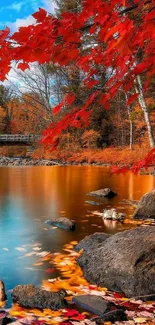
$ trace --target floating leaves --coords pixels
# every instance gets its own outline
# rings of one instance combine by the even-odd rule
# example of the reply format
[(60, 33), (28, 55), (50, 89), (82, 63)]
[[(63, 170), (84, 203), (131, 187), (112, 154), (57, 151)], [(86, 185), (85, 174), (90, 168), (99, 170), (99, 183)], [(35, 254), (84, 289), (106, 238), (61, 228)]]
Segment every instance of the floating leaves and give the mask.
[[(116, 322), (115, 325), (155, 325), (155, 302), (144, 302), (140, 300), (126, 298), (121, 293), (110, 292), (107, 288), (103, 288), (88, 283), (86, 279), (84, 279), (82, 270), (77, 264), (76, 260), (82, 252), (83, 250), (77, 253), (74, 249), (75, 245), (77, 245), (77, 241), (73, 241), (64, 246), (63, 253), (51, 253), (47, 251), (41, 251), (37, 249), (32, 252), (26, 254), (25, 257), (29, 254), (38, 256), (39, 260), (34, 264), (33, 263), (34, 268), (28, 268), (34, 271), (37, 270), (36, 266), (42, 266), (45, 262), (45, 266), (50, 265), (45, 269), (45, 273), (52, 274), (56, 269), (59, 271), (60, 277), (54, 279), (50, 278), (47, 280), (43, 280), (42, 285), (45, 290), (56, 292), (62, 289), (66, 290), (67, 294), (66, 300), (68, 301), (70, 308), (62, 309), (64, 310), (55, 311), (48, 309), (41, 310), (35, 309), (25, 309), (16, 304), (9, 310), (5, 312), (9, 313), (7, 316), (14, 318), (13, 325), (29, 324), (32, 325), (41, 325), (45, 324), (54, 325), (60, 324), (61, 325), (96, 325), (94, 319), (90, 313), (80, 312), (74, 309), (74, 305), (71, 304), (73, 295), (83, 294), (87, 294), (99, 296), (108, 301), (114, 302), (117, 305), (125, 307), (128, 321), (122, 322)], [(113, 325), (109, 322), (105, 322), (104, 325)], [(37, 245), (33, 245), (33, 247), (40, 247)]]
[(15, 249), (21, 252), (26, 252), (26, 249), (23, 247), (15, 247)]
[(3, 250), (8, 252), (9, 250), (9, 249), (4, 247), (3, 249), (2, 247)]

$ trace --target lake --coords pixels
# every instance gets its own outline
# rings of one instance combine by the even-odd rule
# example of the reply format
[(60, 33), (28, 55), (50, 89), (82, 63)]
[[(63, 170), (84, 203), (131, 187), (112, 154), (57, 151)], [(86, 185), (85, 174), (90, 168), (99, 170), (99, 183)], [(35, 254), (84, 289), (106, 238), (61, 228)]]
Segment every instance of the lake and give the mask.
[[(105, 208), (115, 207), (121, 212), (125, 212), (130, 217), (133, 212), (133, 207), (127, 205), (123, 200), (125, 199), (138, 200), (145, 193), (152, 190), (155, 186), (155, 180), (154, 176), (148, 175), (134, 175), (130, 173), (123, 175), (114, 175), (110, 176), (110, 172), (109, 168), (88, 166), (72, 166), (62, 167), (55, 166), (51, 167), (0, 167), (0, 273), (0, 277), (4, 282), (8, 292), (18, 284), (23, 284), (32, 283), (36, 285), (40, 285), (43, 279), (49, 278), (47, 271), (49, 266), (47, 262), (42, 265), (34, 266), (39, 257), (35, 254), (47, 254), (44, 252), (61, 252), (64, 245), (73, 240), (79, 241), (87, 235), (97, 231), (113, 234), (119, 231), (133, 227), (130, 223), (124, 225), (114, 221), (103, 220), (99, 217), (91, 214), (91, 212), (96, 210), (101, 211)], [(76, 221), (76, 231), (70, 232), (54, 228), (45, 224), (45, 220), (50, 218), (50, 216), (61, 216), (65, 216)], [(87, 196), (88, 192), (107, 187), (109, 187), (119, 194), (111, 200), (105, 199), (99, 199)], [(94, 206), (86, 203), (87, 200), (99, 202), (100, 206)], [(58, 274), (56, 270), (49, 276), (55, 278)], [(10, 297), (7, 304), (10, 305)]]

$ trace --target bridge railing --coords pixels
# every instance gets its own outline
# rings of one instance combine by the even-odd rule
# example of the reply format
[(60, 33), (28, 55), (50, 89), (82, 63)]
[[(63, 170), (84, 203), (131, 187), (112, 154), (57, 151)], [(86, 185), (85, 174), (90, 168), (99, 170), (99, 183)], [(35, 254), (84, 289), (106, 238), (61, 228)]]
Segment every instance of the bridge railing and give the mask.
[(1, 135), (0, 136), (0, 141), (3, 142), (36, 142), (40, 140), (38, 139), (42, 138), (38, 135), (28, 135), (12, 134), (3, 134)]

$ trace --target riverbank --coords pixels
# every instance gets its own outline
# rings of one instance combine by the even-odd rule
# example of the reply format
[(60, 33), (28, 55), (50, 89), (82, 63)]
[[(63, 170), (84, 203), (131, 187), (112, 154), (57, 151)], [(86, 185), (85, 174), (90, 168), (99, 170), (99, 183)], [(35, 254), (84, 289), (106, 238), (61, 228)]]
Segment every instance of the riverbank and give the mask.
[(118, 166), (127, 165), (131, 166), (138, 160), (142, 160), (146, 156), (150, 149), (148, 145), (142, 144), (144, 145), (134, 145), (132, 150), (128, 147), (108, 147), (104, 149), (88, 149), (76, 148), (78, 149), (70, 148), (66, 149), (60, 148), (52, 152), (47, 149), (41, 148), (35, 151), (32, 155), (33, 158), (40, 159), (45, 159), (54, 160), (67, 163), (68, 164), (86, 164), (93, 165), (93, 164), (106, 166), (113, 165), (120, 165)]
[(56, 161), (52, 160), (39, 159), (35, 159), (27, 157), (0, 157), (0, 166), (33, 166), (52, 166), (57, 165), (59, 166), (63, 164)]
[(50, 160), (51, 159), (39, 159), (27, 157), (7, 157), (3, 156), (5, 157), (0, 157), (0, 166), (41, 166), (52, 166), (56, 165), (61, 166), (68, 166), (72, 165), (81, 166), (89, 166), (87, 165), (95, 166), (99, 166), (108, 167), (112, 166), (111, 164), (99, 163), (98, 162), (94, 163), (90, 163), (83, 161), (79, 162), (73, 161), (64, 161), (62, 158)]
[[(97, 166), (110, 167), (115, 165), (120, 167), (127, 166), (131, 167), (134, 163), (138, 161), (142, 161), (146, 156), (150, 150), (149, 146), (145, 144), (140, 145), (134, 145), (132, 150), (128, 147), (108, 147), (104, 149), (93, 150), (83, 149), (78, 149), (77, 151), (70, 149), (71, 150), (58, 149), (53, 152), (51, 152), (47, 149), (40, 148), (33, 153), (33, 158), (41, 158), (58, 161), (60, 163), (64, 165), (82, 165), (86, 166), (90, 165), (93, 166)], [(146, 170), (141, 170), (141, 173), (146, 174), (150, 174), (155, 175), (155, 170), (154, 165)]]
[[(89, 160), (85, 158), (85, 160), (78, 152), (77, 154), (77, 158), (73, 156), (65, 160), (64, 160), (62, 156), (57, 158), (55, 157), (52, 159), (44, 159), (40, 158), (40, 159), (28, 157), (0, 157), (0, 167), (4, 167), (6, 166), (10, 167), (29, 166), (94, 166), (107, 167), (111, 167), (114, 165), (120, 166), (120, 167), (125, 164), (125, 160), (124, 163), (122, 163), (117, 161), (116, 163), (112, 163), (111, 161), (107, 162), (98, 161), (97, 157), (94, 159)], [(146, 170), (145, 169), (141, 169), (140, 174), (147, 175), (155, 175), (155, 167), (151, 167)], [(131, 163), (130, 166), (132, 165)]]

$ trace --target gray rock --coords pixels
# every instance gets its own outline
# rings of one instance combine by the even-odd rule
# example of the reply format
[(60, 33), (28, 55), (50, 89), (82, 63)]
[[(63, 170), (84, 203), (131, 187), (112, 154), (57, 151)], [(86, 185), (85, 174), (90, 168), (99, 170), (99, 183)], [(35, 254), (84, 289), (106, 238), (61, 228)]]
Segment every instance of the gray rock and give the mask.
[(103, 188), (105, 189), (101, 189), (96, 191), (89, 192), (88, 195), (91, 196), (102, 197), (111, 198), (115, 196), (116, 195), (118, 195), (109, 188)]
[(121, 315), (122, 315), (121, 319), (119, 319), (115, 317), (115, 322), (117, 320), (126, 320), (126, 318), (123, 307), (121, 307), (117, 306), (113, 303), (105, 300), (101, 297), (94, 295), (80, 295), (82, 296), (77, 296), (73, 297), (72, 302), (81, 307), (85, 310), (97, 315), (101, 316), (103, 321), (111, 321), (112, 318), (113, 320), (113, 313), (115, 310), (115, 315), (116, 317), (116, 314), (120, 316), (120, 313), (117, 311), (121, 311)]
[(64, 299), (65, 295), (66, 294), (64, 290), (62, 290), (59, 292), (49, 292), (45, 290), (40, 289), (32, 285), (19, 285), (13, 289), (12, 296), (13, 301), (18, 303), (21, 306), (25, 308), (51, 309), (56, 310), (64, 308), (66, 308), (67, 304), (66, 300)]
[(0, 325), (5, 325), (11, 323), (12, 321), (10, 318), (6, 317), (1, 317), (0, 315)]
[(94, 249), (96, 249), (102, 246), (104, 241), (108, 238), (109, 238), (110, 235), (109, 235), (105, 233), (94, 233), (94, 234), (87, 236), (79, 242), (77, 246), (75, 248), (76, 251), (80, 251), (82, 249), (86, 250), (86, 251)]
[(51, 166), (56, 164), (57, 165), (62, 165), (59, 162), (55, 161), (48, 161), (40, 159), (33, 159), (30, 157), (11, 157), (0, 157), (0, 166), (7, 166), (40, 166), (38, 165), (46, 166)]
[(71, 230), (71, 231), (75, 230), (75, 223), (74, 221), (69, 219), (65, 217), (61, 217), (55, 218), (57, 217), (51, 217), (50, 219), (45, 222), (47, 224), (58, 227), (59, 228), (67, 230)]
[(118, 233), (106, 239), (101, 246), (93, 249), (84, 250), (78, 260), (79, 265), (83, 268), (85, 278), (91, 283), (107, 287), (108, 289), (124, 293), (127, 297), (144, 296), (149, 295), (155, 298), (155, 226), (148, 226), (146, 227), (139, 227), (135, 229)]
[(123, 324), (122, 321), (126, 321), (127, 319), (126, 313), (125, 312), (123, 308), (119, 309), (113, 310), (108, 313), (107, 313), (101, 318), (95, 319), (96, 324), (99, 325), (103, 325), (105, 321), (106, 322), (110, 322), (112, 323), (119, 322), (120, 320), (121, 324)]
[(0, 280), (0, 301), (3, 301), (1, 302), (6, 301), (7, 297), (5, 291), (5, 287), (4, 282)]
[(146, 193), (146, 194), (142, 196), (141, 200), (140, 200), (136, 210), (133, 215), (133, 218), (136, 219), (155, 219), (155, 190), (151, 191), (153, 192)]

